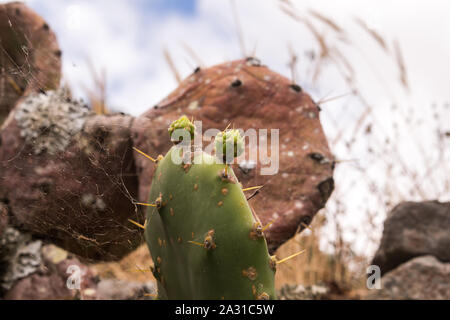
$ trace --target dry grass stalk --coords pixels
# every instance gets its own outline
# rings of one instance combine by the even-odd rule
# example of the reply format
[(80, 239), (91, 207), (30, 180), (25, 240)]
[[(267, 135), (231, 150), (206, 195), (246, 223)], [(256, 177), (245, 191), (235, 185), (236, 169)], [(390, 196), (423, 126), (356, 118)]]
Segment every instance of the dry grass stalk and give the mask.
[(100, 74), (97, 72), (91, 60), (87, 60), (87, 63), (91, 77), (93, 81), (93, 89), (89, 89), (85, 87), (84, 89), (88, 97), (92, 110), (97, 114), (108, 114), (107, 103), (107, 89), (106, 70), (103, 68)]
[(194, 50), (193, 50), (191, 46), (184, 42), (181, 42), (182, 45), (185, 50), (192, 59), (196, 62), (197, 66), (202, 67), (202, 68), (206, 66), (205, 65), (204, 63)]
[(243, 30), (241, 25), (237, 10), (236, 4), (234, 0), (230, 0), (232, 12), (233, 17), (235, 22), (237, 35), (243, 57), (247, 57), (247, 53), (245, 45)]
[(401, 82), (406, 89), (408, 89), (409, 88), (406, 71), (406, 68), (402, 52), (398, 41), (394, 41), (394, 46), (396, 55), (396, 59), (400, 75)]
[(332, 20), (331, 18), (327, 17), (320, 13), (314, 10), (310, 9), (311, 10), (308, 10), (311, 15), (320, 21), (321, 21), (331, 28), (333, 30), (338, 33), (343, 34), (345, 34), (345, 31)]
[(170, 53), (167, 48), (164, 48), (163, 51), (165, 60), (169, 67), (178, 84), (180, 84), (182, 80), (182, 79), (179, 72), (176, 67), (170, 54)]
[[(281, 257), (302, 249), (310, 249), (304, 256), (281, 267), (277, 276), (278, 286), (288, 283), (313, 284), (320, 282), (335, 282), (354, 291), (363, 290), (365, 286), (365, 267), (369, 264), (370, 255), (379, 240), (380, 225), (384, 214), (391, 210), (398, 202), (409, 200), (416, 201), (434, 199), (450, 194), (450, 178), (442, 174), (445, 170), (448, 159), (445, 153), (447, 136), (440, 134), (435, 146), (439, 152), (434, 156), (430, 151), (432, 146), (429, 140), (425, 146), (421, 140), (417, 122), (423, 119), (413, 119), (410, 107), (405, 113), (402, 108), (393, 107), (387, 119), (375, 109), (376, 105), (363, 93), (362, 85), (356, 76), (355, 70), (361, 70), (360, 66), (349, 60), (341, 51), (341, 43), (334, 44), (320, 34), (308, 18), (298, 14), (290, 1), (282, 0), (279, 8), (291, 18), (305, 26), (318, 42), (320, 57), (318, 64), (324, 65), (323, 73), (331, 68), (336, 69), (352, 95), (349, 100), (360, 108), (347, 108), (348, 100), (343, 105), (339, 117), (348, 111), (355, 119), (352, 123), (341, 121), (340, 117), (334, 118), (332, 113), (324, 112), (328, 126), (332, 128), (330, 139), (331, 150), (345, 151), (345, 157), (355, 159), (350, 163), (337, 161), (335, 190), (327, 206), (326, 212), (327, 222), (313, 221), (314, 233), (306, 233), (282, 246), (277, 253)], [(366, 249), (361, 252), (369, 252), (369, 256), (357, 256), (352, 250), (354, 245), (343, 236), (350, 233), (357, 235), (361, 230), (354, 230), (342, 224), (343, 216), (351, 213), (347, 202), (340, 202), (346, 195), (355, 193), (355, 188), (365, 188), (375, 203), (362, 208), (366, 223), (358, 228), (364, 230), (367, 238)], [(400, 73), (400, 84), (408, 89), (407, 68), (398, 42), (394, 42), (396, 57), (394, 62)], [(370, 28), (361, 19), (356, 19), (356, 23), (382, 48), (382, 52), (390, 58), (387, 42), (378, 32)], [(418, 154), (415, 161), (421, 161), (413, 167), (402, 149), (402, 139), (399, 127), (406, 135)], [(335, 238), (331, 240), (333, 254), (329, 255), (321, 251), (319, 244), (325, 241), (320, 230), (326, 226), (334, 228)], [(326, 24), (335, 32), (349, 34), (332, 20), (320, 14), (310, 11), (312, 17)], [(389, 91), (389, 80), (377, 74), (377, 78), (385, 88), (386, 92), (394, 105), (397, 97)], [(429, 133), (442, 131), (442, 124), (438, 123), (439, 116), (435, 116), (435, 127), (425, 127)], [(340, 170), (341, 166), (352, 165), (353, 169)], [(357, 45), (348, 40), (347, 44), (358, 50)], [(313, 80), (317, 79), (318, 70), (315, 70)], [(435, 106), (436, 115), (442, 114), (443, 110), (438, 111)], [(326, 65), (322, 63), (326, 60), (333, 63)], [(371, 72), (375, 74), (378, 68), (372, 68)]]
[(383, 50), (387, 52), (389, 51), (385, 40), (384, 39), (377, 31), (367, 25), (365, 21), (357, 17), (355, 19), (356, 23), (372, 37), (380, 46)]

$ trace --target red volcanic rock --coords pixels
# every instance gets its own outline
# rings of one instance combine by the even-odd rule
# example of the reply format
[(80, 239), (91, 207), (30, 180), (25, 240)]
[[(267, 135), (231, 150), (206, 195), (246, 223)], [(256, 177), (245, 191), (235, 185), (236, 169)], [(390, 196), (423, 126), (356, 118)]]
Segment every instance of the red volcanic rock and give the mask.
[(249, 201), (264, 224), (274, 221), (266, 233), (270, 251), (274, 250), (310, 222), (318, 210), (324, 206), (334, 187), (332, 177), (334, 162), (320, 123), (318, 107), (301, 88), (253, 59), (230, 62), (203, 70), (198, 69), (154, 109), (137, 118), (121, 115), (94, 115), (83, 105), (73, 101), (61, 91), (49, 91), (45, 94), (34, 94), (57, 88), (60, 80), (61, 54), (55, 36), (43, 19), (21, 3), (14, 2), (0, 5), (0, 38), (1, 42), (0, 61), (0, 200), (8, 204), (9, 214), (0, 214), (0, 234), (6, 222), (53, 241), (60, 246), (84, 257), (96, 260), (115, 260), (132, 250), (141, 241), (141, 232), (128, 222), (129, 218), (142, 222), (142, 212), (132, 203), (135, 198), (147, 203), (154, 163), (132, 151), (132, 145), (153, 156), (167, 152), (171, 145), (167, 131), (169, 124), (183, 114), (202, 120), (203, 131), (212, 128), (223, 130), (231, 122), (235, 128), (250, 129), (268, 129), (268, 144), (272, 140), (271, 129), (279, 129), (279, 150), (274, 149), (272, 156), (279, 153), (279, 170), (273, 175), (261, 175), (261, 169), (268, 166), (259, 159), (233, 166), (244, 187), (264, 185), (259, 195)]
[[(275, 221), (266, 232), (269, 247), (272, 252), (310, 222), (319, 209), (324, 206), (334, 187), (333, 176), (334, 161), (319, 120), (319, 109), (309, 95), (302, 91), (300, 87), (291, 83), (288, 79), (260, 65), (257, 59), (249, 59), (225, 63), (205, 70), (198, 69), (189, 77), (172, 93), (154, 108), (134, 120), (132, 129), (134, 146), (154, 157), (167, 152), (171, 145), (167, 130), (170, 123), (185, 114), (189, 117), (202, 121), (203, 131), (210, 128), (222, 130), (230, 123), (237, 129), (279, 129), (279, 171), (274, 175), (261, 175), (260, 169), (265, 166), (258, 160), (255, 167), (242, 164), (233, 168), (244, 187), (265, 185), (260, 194), (249, 201), (264, 224)], [(139, 201), (147, 201), (153, 172), (153, 163), (143, 157), (136, 155), (137, 172), (139, 177)], [(266, 139), (270, 142), (271, 136)]]
[(2, 50), (0, 50), (0, 125), (14, 106), (16, 101), (22, 96), (36, 91), (55, 89), (59, 86), (61, 74), (61, 53), (55, 35), (44, 20), (24, 4), (19, 2), (12, 2), (0, 5), (0, 41)]
[(0, 237), (2, 236), (3, 232), (3, 230), (7, 227), (8, 219), (8, 210), (6, 205), (1, 202), (0, 203)]
[(132, 200), (137, 197), (137, 181), (131, 144), (130, 129), (133, 121), (132, 117), (120, 115), (95, 115), (85, 106), (66, 97), (62, 91), (50, 91), (45, 94), (33, 94), (19, 102), (9, 116), (0, 132), (0, 139), (3, 143), (0, 147), (0, 199), (7, 199), (12, 217), (9, 223), (50, 240), (61, 247), (89, 259), (98, 260), (112, 260), (119, 259), (138, 245), (141, 240), (141, 232), (134, 226), (128, 222), (128, 218), (141, 221), (138, 209), (133, 205)]

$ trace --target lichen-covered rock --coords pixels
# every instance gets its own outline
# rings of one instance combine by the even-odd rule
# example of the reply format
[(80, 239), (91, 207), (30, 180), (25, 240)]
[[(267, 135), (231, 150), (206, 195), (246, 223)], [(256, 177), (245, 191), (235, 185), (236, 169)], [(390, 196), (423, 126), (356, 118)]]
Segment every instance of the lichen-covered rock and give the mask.
[(412, 299), (417, 300), (450, 300), (450, 263), (443, 263), (432, 256), (428, 255), (415, 258), (401, 265), (384, 275), (381, 279), (381, 289), (374, 289), (369, 291), (365, 298), (379, 300), (379, 299), (398, 300)]
[[(96, 299), (96, 288), (98, 280), (94, 273), (77, 259), (71, 256), (65, 251), (53, 245), (49, 245), (35, 239), (29, 234), (20, 232), (12, 228), (8, 228), (0, 241), (3, 246), (2, 261), (3, 271), (0, 276), (1, 291), (3, 291), (3, 298), (9, 300), (82, 299)], [(78, 272), (79, 280), (69, 278), (74, 276), (74, 272)]]
[[(334, 188), (333, 175), (334, 162), (319, 120), (319, 109), (312, 99), (298, 85), (294, 85), (286, 78), (261, 65), (257, 59), (251, 59), (229, 62), (203, 70), (198, 69), (190, 76), (170, 95), (155, 107), (136, 119), (132, 128), (134, 146), (155, 157), (168, 151), (171, 145), (166, 136), (169, 124), (184, 114), (191, 118), (202, 121), (203, 131), (212, 128), (223, 130), (230, 122), (237, 129), (268, 129), (268, 143), (270, 143), (270, 129), (279, 129), (279, 172), (275, 175), (261, 175), (260, 169), (265, 166), (258, 159), (245, 162), (239, 167), (235, 166), (234, 170), (243, 185), (248, 187), (264, 185), (259, 196), (250, 201), (264, 225), (275, 219), (270, 229), (266, 231), (269, 248), (272, 253), (276, 248), (310, 223), (317, 211), (324, 206)], [(136, 156), (137, 170), (139, 177), (139, 200), (145, 202), (150, 189), (153, 164), (144, 157)]]
[(434, 201), (420, 203), (408, 202), (403, 203), (397, 206), (389, 213), (384, 225), (383, 233), (380, 245), (372, 262), (373, 265), (378, 265), (383, 273), (387, 272), (395, 268), (401, 264), (415, 257), (425, 255), (432, 255), (444, 262), (450, 262), (450, 203), (442, 203)]
[(59, 246), (87, 258), (97, 260), (117, 260), (134, 248), (141, 242), (141, 233), (128, 222), (129, 218), (142, 222), (139, 209), (133, 203), (133, 199), (137, 197), (137, 180), (131, 143), (130, 130), (133, 121), (132, 117), (117, 114), (103, 115), (93, 115), (82, 103), (72, 100), (60, 90), (43, 94), (31, 95), (19, 102), (4, 124), (0, 134), (1, 145), (0, 150), (0, 199), (7, 199), (10, 210), (11, 222), (16, 226), (53, 241)]
[(145, 283), (128, 281), (116, 279), (104, 279), (99, 282), (97, 288), (97, 293), (96, 295), (98, 300), (151, 300), (155, 299), (157, 295), (156, 291), (156, 287), (155, 283), (150, 281)]
[(112, 279), (100, 279), (95, 269), (82, 263), (70, 253), (52, 244), (47, 244), (43, 241), (34, 239), (30, 234), (21, 232), (12, 228), (7, 228), (4, 234), (0, 239), (0, 299), (15, 300), (109, 300), (142, 299), (154, 299), (156, 295), (156, 285), (151, 281), (144, 283)]
[(286, 284), (278, 291), (277, 295), (279, 300), (321, 300), (328, 299), (329, 295), (329, 288), (323, 285), (318, 285), (304, 286), (300, 284), (296, 285), (292, 285)]
[(0, 39), (2, 50), (0, 50), (0, 125), (14, 106), (16, 101), (21, 97), (30, 93), (55, 89), (59, 86), (61, 74), (61, 51), (58, 46), (55, 34), (41, 17), (23, 3), (19, 2), (11, 2), (4, 4), (0, 4)]
[(71, 100), (69, 94), (62, 89), (55, 91), (50, 91), (45, 94), (32, 94), (21, 101), (18, 105), (14, 116), (20, 128), (20, 135), (28, 145), (32, 146), (34, 154), (41, 154), (46, 152), (51, 155), (54, 155), (65, 150), (72, 140), (75, 135), (81, 131), (87, 118), (92, 112), (88, 107), (80, 101), (75, 100)]
[(15, 282), (36, 272), (40, 267), (42, 261), (40, 251), (43, 243), (39, 240), (33, 240), (29, 234), (24, 234), (13, 228), (7, 228), (0, 239), (0, 247), (2, 251), (0, 258), (4, 274), (2, 274), (0, 279), (1, 291), (10, 289)]

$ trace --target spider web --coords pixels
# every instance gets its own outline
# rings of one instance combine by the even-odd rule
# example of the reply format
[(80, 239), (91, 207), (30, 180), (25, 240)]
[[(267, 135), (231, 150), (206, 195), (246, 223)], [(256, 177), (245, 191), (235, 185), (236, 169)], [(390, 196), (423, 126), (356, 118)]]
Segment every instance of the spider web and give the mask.
[[(27, 207), (36, 220), (32, 228), (36, 236), (52, 240), (66, 248), (71, 248), (70, 241), (75, 241), (86, 247), (87, 252), (94, 246), (103, 260), (117, 260), (113, 250), (103, 250), (105, 246), (111, 247), (119, 244), (125, 247), (124, 252), (131, 251), (138, 243), (142, 243), (142, 233), (125, 218), (131, 218), (140, 222), (144, 221), (144, 211), (135, 205), (137, 182), (129, 150), (115, 154), (111, 154), (104, 140), (109, 133), (101, 130), (92, 137), (86, 137), (83, 131), (79, 129), (76, 137), (67, 136), (75, 133), (66, 129), (74, 119), (70, 118), (72, 110), (54, 111), (50, 105), (40, 117), (32, 117), (20, 130), (26, 141), (14, 153), (6, 155), (5, 164), (9, 168), (13, 167), (23, 179), (24, 192), (34, 192), (36, 188), (43, 196), (54, 197), (45, 203), (55, 210), (55, 204), (59, 204), (60, 209), (44, 215), (37, 200), (18, 205), (23, 209)], [(50, 80), (45, 77), (46, 70), (41, 70), (42, 62), (53, 64), (62, 53), (51, 46), (45, 47), (45, 34), (49, 32), (49, 27), (45, 22), (35, 31), (37, 36), (30, 34), (23, 25), (21, 7), (12, 7), (1, 13), (6, 17), (0, 24), (0, 121), (4, 122), (11, 109), (21, 96), (30, 94), (34, 97), (46, 100)], [(31, 169), (25, 160), (30, 159), (30, 149), (34, 149), (36, 155), (42, 156), (47, 166), (56, 165), (69, 172), (60, 173), (91, 184), (93, 191), (84, 195), (79, 189), (73, 190), (60, 183), (51, 187), (49, 182), (40, 182), (35, 189), (31, 189), (26, 185), (34, 178), (28, 179), (30, 170), (45, 170), (45, 167), (33, 162)], [(112, 194), (123, 200), (128, 201), (129, 205), (125, 214), (116, 213), (114, 208), (101, 197), (106, 194)], [(27, 224), (16, 220), (13, 212), (18, 203), (11, 204), (7, 196), (1, 200), (9, 206), (10, 225), (27, 230)], [(83, 156), (68, 157), (67, 152), (60, 150), (52, 150), (58, 141), (65, 140), (62, 133), (66, 134), (70, 152), (83, 152)], [(83, 102), (72, 101), (70, 91), (64, 91), (60, 100), (77, 108), (86, 108)], [(105, 238), (105, 234), (98, 234), (89, 231), (99, 229), (107, 234), (108, 231), (97, 227), (102, 224), (109, 227), (115, 236), (108, 235), (111, 240), (99, 242), (98, 238)], [(109, 163), (115, 163), (116, 172), (107, 169), (104, 163), (98, 161), (104, 158), (108, 159)], [(41, 140), (50, 140), (44, 148), (36, 148)], [(95, 172), (100, 181), (93, 181), (88, 172)], [(78, 142), (84, 139), (88, 141), (88, 150)], [(38, 126), (32, 130), (28, 127), (34, 123)], [(6, 178), (5, 173), (1, 172), (1, 180)], [(21, 196), (14, 196), (16, 202), (20, 200)], [(6, 190), (2, 194), (9, 195), (10, 191)], [(60, 124), (68, 117), (68, 123)], [(37, 110), (33, 108), (33, 114), (37, 114)], [(15, 111), (16, 120), (20, 119)], [(68, 212), (74, 215), (68, 218)], [(134, 190), (130, 191), (130, 183)], [(124, 168), (129, 171), (123, 173)], [(115, 215), (122, 216), (115, 219)], [(39, 173), (45, 177), (45, 173)]]

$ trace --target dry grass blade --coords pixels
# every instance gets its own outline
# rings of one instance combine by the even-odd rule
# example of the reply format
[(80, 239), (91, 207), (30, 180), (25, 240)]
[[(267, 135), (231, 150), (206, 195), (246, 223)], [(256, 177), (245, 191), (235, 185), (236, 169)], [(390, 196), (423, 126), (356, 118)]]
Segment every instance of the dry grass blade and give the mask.
[(297, 14), (291, 4), (288, 1), (289, 6), (284, 5), (280, 5), (280, 8), (283, 12), (296, 21), (304, 24), (309, 30), (316, 40), (320, 48), (320, 53), (318, 61), (316, 65), (316, 68), (312, 78), (313, 83), (316, 81), (320, 74), (323, 60), (330, 57), (330, 50), (326, 42), (324, 37), (317, 29), (311, 21), (305, 17), (302, 17)]
[(167, 48), (162, 49), (164, 53), (164, 57), (178, 84), (182, 83), (181, 82), (181, 77), (176, 67), (170, 54), (170, 53)]
[(22, 95), (23, 91), (19, 86), (14, 80), (14, 79), (8, 76), (6, 76), (6, 78), (8, 82), (17, 93), (18, 95)]
[(354, 69), (353, 69), (352, 65), (349, 60), (345, 57), (345, 55), (341, 53), (341, 51), (337, 48), (333, 48), (331, 57), (332, 59), (336, 58), (337, 60), (334, 62), (341, 62), (347, 71), (348, 73), (348, 80), (352, 81), (354, 79), (355, 73)]
[(289, 67), (291, 72), (291, 79), (292, 83), (297, 83), (297, 67), (298, 57), (294, 51), (291, 44), (289, 44), (288, 47), (288, 49), (290, 57), (288, 64)]
[(328, 103), (342, 98), (353, 94), (350, 92), (348, 93), (347, 93), (336, 96), (329, 98), (324, 98), (318, 101), (317, 103), (318, 105), (322, 105)]
[(292, 8), (288, 8), (286, 7), (280, 6), (281, 10), (290, 17), (296, 21), (305, 24), (305, 25), (310, 31), (313, 35), (317, 41), (320, 47), (321, 51), (321, 57), (325, 57), (329, 55), (329, 49), (324, 38), (311, 22), (306, 18), (305, 17), (301, 17), (294, 12)]
[(394, 41), (394, 45), (396, 57), (396, 59), (400, 74), (400, 79), (403, 86), (407, 89), (409, 89), (409, 85), (407, 79), (406, 68), (402, 52), (398, 41), (396, 41), (398, 40)]
[(327, 17), (316, 11), (312, 9), (309, 9), (308, 12), (314, 17), (330, 27), (331, 29), (340, 34), (344, 34), (345, 32), (342, 28), (335, 23), (332, 19)]
[(91, 106), (93, 111), (97, 114), (109, 114), (106, 104), (107, 94), (106, 70), (103, 68), (100, 74), (98, 74), (91, 60), (87, 60), (87, 63), (89, 71), (93, 80), (94, 86), (93, 84), (94, 89), (92, 90), (85, 87), (84, 89), (88, 97)]
[(380, 46), (384, 50), (387, 52), (389, 51), (385, 40), (384, 39), (379, 33), (372, 28), (371, 28), (361, 19), (357, 17), (355, 19), (356, 23), (372, 37)]
[(181, 43), (183, 47), (191, 58), (196, 62), (198, 66), (203, 67), (201, 68), (205, 67), (205, 65), (204, 63), (192, 48), (192, 47), (187, 44), (186, 43), (182, 41)]
[(234, 0), (230, 0), (233, 17), (236, 25), (236, 30), (239, 42), (241, 48), (241, 52), (244, 58), (245, 57), (247, 56), (246, 52), (247, 53), (245, 45), (243, 33), (238, 14), (236, 4)]

